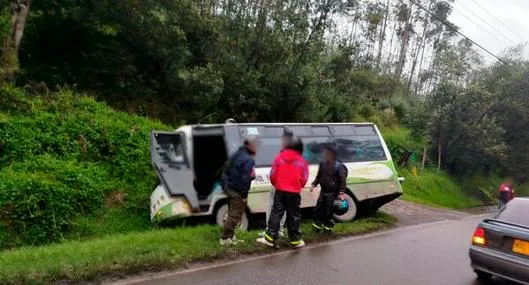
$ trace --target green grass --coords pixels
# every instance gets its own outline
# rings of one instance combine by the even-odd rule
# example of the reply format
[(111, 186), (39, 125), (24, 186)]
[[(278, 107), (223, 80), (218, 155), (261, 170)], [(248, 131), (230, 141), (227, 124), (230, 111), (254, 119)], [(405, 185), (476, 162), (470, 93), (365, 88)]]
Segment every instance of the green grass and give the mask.
[[(240, 254), (263, 253), (272, 251), (258, 245), (253, 241), (257, 235), (257, 231), (242, 232), (238, 233), (238, 238), (248, 241), (233, 248), (223, 248), (218, 245), (220, 230), (218, 226), (206, 225), (190, 228), (183, 228), (156, 230), (145, 232), (111, 236), (84, 242), (76, 241), (71, 241), (60, 244), (38, 247), (27, 247), (9, 251), (5, 251), (0, 254), (0, 284), (50, 284), (60, 280), (72, 281), (87, 280), (101, 280), (110, 275), (134, 273), (141, 271), (168, 269), (174, 269), (194, 261), (199, 261), (233, 257)], [(338, 224), (334, 236), (323, 236), (317, 235), (311, 231), (309, 223), (303, 223), (302, 228), (305, 241), (310, 243), (343, 236), (360, 234), (391, 227), (396, 221), (394, 217), (380, 213), (373, 217), (360, 219), (351, 223)]]
[(400, 174), (404, 176), (406, 180), (403, 186), (404, 190), (403, 199), (414, 202), (434, 206), (439, 206), (458, 209), (474, 207), (484, 204), (478, 199), (473, 197), (464, 191), (463, 189), (453, 178), (442, 172), (438, 174), (434, 171), (426, 169), (424, 172), (417, 176), (415, 176), (406, 170), (400, 170)]
[(125, 234), (131, 232), (139, 232), (148, 231), (153, 229), (153, 225), (145, 215), (131, 214), (130, 211), (122, 207), (118, 208), (108, 209), (95, 215), (80, 217), (73, 220), (71, 230), (65, 237), (66, 240), (77, 241), (87, 240), (96, 238), (100, 238), (117, 234)]
[[(403, 199), (414, 202), (434, 206), (438, 206), (456, 209), (462, 209), (495, 204), (497, 200), (498, 187), (502, 181), (501, 177), (494, 175), (488, 176), (476, 175), (471, 177), (459, 178), (455, 178), (442, 171), (438, 174), (436, 170), (427, 169), (415, 176), (409, 171), (400, 169), (399, 174), (404, 176), (406, 180), (403, 186), (404, 190)], [(521, 185), (516, 188), (517, 196), (529, 196), (529, 185)]]
[[(498, 175), (493, 174), (486, 176), (480, 173), (470, 177), (457, 177), (451, 176), (442, 170), (439, 174), (435, 169), (426, 169), (413, 176), (409, 169), (413, 166), (419, 167), (422, 154), (423, 145), (410, 136), (410, 130), (406, 128), (397, 126), (391, 127), (382, 127), (381, 130), (396, 165), (406, 152), (415, 152), (415, 159), (410, 161), (407, 169), (399, 169), (399, 175), (403, 176), (407, 179), (403, 186), (404, 190), (403, 199), (414, 202), (439, 207), (443, 207), (457, 209), (462, 209), (494, 204), (497, 203), (498, 187), (504, 179)], [(529, 182), (516, 187), (517, 196), (529, 196)]]

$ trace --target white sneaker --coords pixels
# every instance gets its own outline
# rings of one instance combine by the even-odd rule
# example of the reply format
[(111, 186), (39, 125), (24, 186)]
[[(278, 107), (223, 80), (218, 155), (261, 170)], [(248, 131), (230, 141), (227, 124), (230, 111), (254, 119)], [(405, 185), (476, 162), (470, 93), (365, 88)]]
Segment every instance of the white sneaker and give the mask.
[(267, 240), (265, 237), (261, 237), (261, 238), (256, 239), (256, 242), (267, 246), (270, 247), (275, 247), (275, 245)]
[(240, 240), (235, 237), (237, 236), (233, 236), (232, 239), (231, 239), (234, 244), (243, 243), (244, 243), (244, 240)]
[(233, 240), (229, 238), (227, 239), (220, 239), (219, 245), (220, 244), (222, 246), (230, 246), (234, 244)]
[[(279, 237), (286, 237), (286, 231), (283, 227), (279, 232)], [(266, 232), (267, 231), (263, 231), (259, 233), (258, 236), (260, 237), (264, 237)]]
[(300, 242), (295, 245), (291, 243), (291, 244), (294, 249), (298, 249), (306, 246), (305, 242), (302, 239)]

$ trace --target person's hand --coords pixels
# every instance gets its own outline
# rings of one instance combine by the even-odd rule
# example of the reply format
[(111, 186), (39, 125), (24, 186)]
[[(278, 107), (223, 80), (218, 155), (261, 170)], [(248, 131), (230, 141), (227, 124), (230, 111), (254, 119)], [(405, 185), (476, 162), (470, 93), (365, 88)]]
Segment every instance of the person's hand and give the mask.
[(345, 198), (345, 193), (344, 192), (340, 192), (339, 196), (337, 197), (341, 200), (344, 200)]

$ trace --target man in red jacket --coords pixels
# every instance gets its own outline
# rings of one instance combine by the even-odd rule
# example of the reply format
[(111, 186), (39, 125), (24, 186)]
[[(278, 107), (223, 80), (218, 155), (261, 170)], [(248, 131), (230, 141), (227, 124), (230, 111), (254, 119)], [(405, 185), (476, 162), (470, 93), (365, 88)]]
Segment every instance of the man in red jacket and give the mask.
[(264, 244), (271, 247), (275, 247), (280, 228), (280, 221), (286, 210), (287, 216), (287, 222), (288, 234), (290, 241), (290, 245), (295, 248), (303, 247), (305, 244), (301, 237), (301, 233), (299, 229), (301, 221), (300, 205), (301, 199), (300, 193), (302, 189), (306, 184), (308, 179), (308, 164), (301, 154), (303, 153), (303, 143), (298, 137), (292, 137), (286, 149), (279, 154), (275, 159), (273, 163), (270, 175), (271, 182), (275, 189), (274, 201), (272, 211), (264, 237), (258, 238), (257, 242)]

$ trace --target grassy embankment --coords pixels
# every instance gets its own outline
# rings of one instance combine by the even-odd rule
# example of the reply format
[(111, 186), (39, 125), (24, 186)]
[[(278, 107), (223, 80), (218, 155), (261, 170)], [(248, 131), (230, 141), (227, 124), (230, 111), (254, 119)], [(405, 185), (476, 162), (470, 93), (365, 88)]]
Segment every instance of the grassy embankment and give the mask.
[[(407, 179), (404, 184), (404, 193), (401, 199), (432, 206), (443, 207), (457, 209), (462, 209), (495, 204), (497, 195), (497, 188), (503, 179), (497, 175), (486, 176), (480, 175), (476, 175), (468, 177), (457, 177), (451, 176), (444, 171), (439, 172), (435, 169), (426, 167), (422, 172), (419, 168), (422, 147), (410, 139), (408, 130), (401, 128), (392, 128), (388, 129), (384, 129), (383, 133), (396, 162), (397, 163), (399, 156), (406, 150), (417, 151), (417, 170), (415, 173), (411, 170), (413, 166), (405, 168), (399, 168), (399, 174)], [(529, 185), (521, 185), (517, 187), (517, 196), (529, 196)]]
[[(146, 270), (174, 269), (192, 261), (220, 259), (237, 256), (241, 254), (264, 253), (272, 251), (252, 242), (257, 236), (257, 231), (242, 232), (238, 233), (238, 237), (247, 241), (232, 248), (223, 248), (218, 245), (220, 231), (217, 226), (208, 225), (188, 228), (167, 229), (113, 236), (81, 242), (71, 241), (60, 244), (47, 246), (22, 248), (11, 251), (4, 251), (0, 256), (0, 284), (49, 284), (59, 280), (73, 281), (78, 280), (96, 280), (113, 275), (128, 274)], [(310, 244), (316, 242), (339, 237), (360, 234), (391, 227), (396, 221), (393, 217), (383, 214), (378, 214), (374, 217), (361, 219), (351, 223), (337, 224), (335, 236), (317, 235), (311, 231), (309, 222), (303, 224), (304, 239)]]

